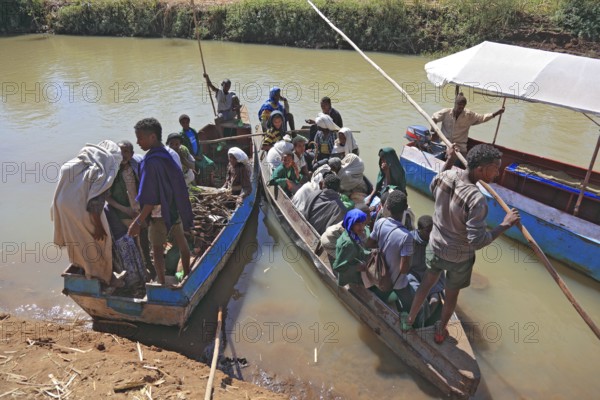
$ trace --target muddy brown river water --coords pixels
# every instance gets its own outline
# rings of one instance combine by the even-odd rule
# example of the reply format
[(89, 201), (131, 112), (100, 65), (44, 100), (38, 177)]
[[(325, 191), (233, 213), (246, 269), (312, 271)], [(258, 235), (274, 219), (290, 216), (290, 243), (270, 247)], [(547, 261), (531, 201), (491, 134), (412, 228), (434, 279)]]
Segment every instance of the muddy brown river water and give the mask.
[[(2, 164), (0, 207), (0, 309), (28, 317), (86, 317), (72, 302), (62, 294), (61, 274), (68, 259), (53, 246), (49, 209), (60, 165), (75, 155), (85, 142), (96, 143), (103, 139), (135, 141), (132, 128), (137, 120), (152, 115), (160, 120), (166, 133), (178, 130), (178, 114), (188, 113), (197, 129), (211, 119), (211, 107), (202, 81), (197, 43), (185, 40), (81, 37), (32, 35), (0, 38), (0, 159)], [(275, 388), (281, 383), (298, 385), (294, 397), (359, 399), (390, 398), (428, 399), (441, 396), (437, 390), (408, 370), (365, 326), (355, 319), (324, 285), (283, 231), (275, 215), (264, 207), (254, 215), (234, 256), (180, 337), (174, 329), (146, 328), (146, 340), (200, 359), (208, 330), (219, 304), (226, 306), (226, 355), (246, 359), (248, 366), (234, 370), (235, 375)], [(473, 284), (459, 298), (459, 314), (469, 330), (483, 376), (476, 399), (506, 398), (597, 399), (599, 389), (600, 343), (583, 323), (540, 263), (530, 258), (530, 251), (505, 237), (478, 253)], [(347, 127), (362, 132), (355, 134), (370, 178), (375, 179), (378, 148), (391, 145), (401, 152), (406, 125), (424, 122), (403, 98), (354, 52), (302, 49), (205, 41), (203, 48), (208, 71), (215, 83), (228, 76), (256, 124), (256, 113), (273, 83), (282, 87), (297, 121), (316, 116), (321, 96), (331, 96)], [(587, 167), (599, 129), (576, 112), (539, 105), (508, 101), (497, 143)], [(372, 53), (374, 60), (403, 85), (429, 113), (452, 104), (453, 88), (438, 92), (427, 82), (423, 67), (429, 58)], [(556, 268), (593, 320), (600, 322), (599, 284), (554, 261)], [(502, 101), (469, 95), (469, 107), (480, 113), (498, 110)], [(417, 215), (432, 213), (433, 201), (411, 190), (408, 198)], [(470, 129), (473, 137), (491, 141), (497, 120)]]

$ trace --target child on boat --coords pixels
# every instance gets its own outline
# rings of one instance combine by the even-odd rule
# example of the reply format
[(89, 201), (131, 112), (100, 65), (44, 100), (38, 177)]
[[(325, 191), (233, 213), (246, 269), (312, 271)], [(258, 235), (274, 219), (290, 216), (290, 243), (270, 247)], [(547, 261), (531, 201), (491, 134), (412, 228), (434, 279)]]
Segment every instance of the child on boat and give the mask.
[(197, 173), (196, 182), (198, 184), (207, 184), (210, 186), (214, 186), (214, 172), (216, 168), (215, 163), (202, 152), (202, 148), (198, 140), (198, 135), (197, 131), (190, 127), (190, 116), (183, 114), (178, 118), (182, 129), (181, 133), (183, 138), (182, 144), (190, 151), (195, 160), (195, 165)]
[(284, 119), (283, 114), (279, 111), (273, 111), (270, 115), (267, 125), (268, 128), (265, 134), (262, 145), (262, 149), (266, 151), (270, 150), (273, 145), (277, 142), (283, 139), (285, 134)]

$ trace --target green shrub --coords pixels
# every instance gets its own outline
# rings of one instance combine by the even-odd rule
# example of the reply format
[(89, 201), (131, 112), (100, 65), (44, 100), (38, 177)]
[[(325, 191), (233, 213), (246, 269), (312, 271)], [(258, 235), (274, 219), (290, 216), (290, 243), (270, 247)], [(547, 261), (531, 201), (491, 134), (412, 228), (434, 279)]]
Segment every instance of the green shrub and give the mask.
[(564, 0), (555, 15), (555, 19), (559, 24), (570, 32), (580, 37), (595, 41), (600, 40), (600, 2), (597, 0)]
[(59, 8), (54, 26), (57, 33), (81, 34), (86, 35), (135, 36), (160, 36), (162, 24), (162, 8), (157, 0), (97, 0), (92, 2), (82, 0), (78, 0)]
[(46, 11), (44, 5), (44, 0), (24, 0), (0, 1), (0, 34), (13, 33), (24, 33), (42, 31), (47, 24), (46, 19)]
[[(403, 53), (446, 52), (472, 46), (485, 40), (502, 40), (509, 37), (525, 21), (530, 21), (532, 16), (555, 15), (553, 20), (578, 35), (595, 40), (600, 39), (600, 0), (563, 0), (559, 7), (558, 0), (439, 0), (435, 1), (377, 0), (316, 0), (316, 6), (363, 50)], [(54, 29), (56, 33), (93, 35), (194, 38), (195, 34), (191, 5), (187, 3), (168, 4), (163, 0), (69, 0), (65, 3), (58, 3), (54, 0), (15, 0), (12, 13), (0, 25), (0, 33), (43, 31)], [(336, 33), (332, 30), (304, 0), (242, 0), (237, 2), (207, 7), (198, 12), (199, 33), (202, 38), (315, 48), (331, 48), (346, 49), (351, 47)]]

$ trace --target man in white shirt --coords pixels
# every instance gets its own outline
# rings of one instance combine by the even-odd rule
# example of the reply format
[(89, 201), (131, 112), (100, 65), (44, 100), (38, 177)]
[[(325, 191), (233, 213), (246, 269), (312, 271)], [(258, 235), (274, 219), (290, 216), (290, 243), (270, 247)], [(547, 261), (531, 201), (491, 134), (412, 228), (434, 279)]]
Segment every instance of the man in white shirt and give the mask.
[(239, 121), (241, 118), (240, 111), (241, 107), (239, 101), (239, 99), (234, 92), (229, 92), (231, 85), (231, 81), (228, 79), (224, 79), (221, 83), (221, 89), (214, 86), (207, 74), (204, 74), (208, 87), (215, 92), (215, 96), (217, 100), (217, 119), (221, 122), (232, 120), (236, 117)]

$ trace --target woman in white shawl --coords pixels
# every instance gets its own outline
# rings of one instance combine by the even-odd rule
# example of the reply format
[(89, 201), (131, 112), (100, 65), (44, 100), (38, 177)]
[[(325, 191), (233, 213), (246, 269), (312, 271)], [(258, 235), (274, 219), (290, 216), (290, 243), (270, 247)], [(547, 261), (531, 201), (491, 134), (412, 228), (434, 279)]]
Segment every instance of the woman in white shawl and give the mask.
[(244, 151), (237, 147), (233, 147), (228, 150), (229, 161), (226, 178), (223, 188), (230, 189), (234, 195), (240, 195), (240, 200), (246, 197), (252, 192), (251, 175), (251, 169), (248, 156)]
[(335, 141), (334, 149), (333, 151), (335, 155), (343, 159), (346, 155), (352, 154), (359, 155), (358, 145), (355, 139), (354, 139), (352, 131), (348, 128), (344, 127), (339, 130), (337, 139)]
[(365, 168), (364, 163), (360, 157), (352, 153), (348, 153), (342, 160), (342, 165), (338, 175), (341, 181), (341, 185), (340, 188), (342, 193), (349, 194), (356, 191), (365, 192), (367, 187), (365, 186), (363, 176)]
[(272, 169), (276, 168), (281, 164), (282, 160), (282, 155), (285, 153), (289, 153), (293, 152), (294, 146), (293, 146), (291, 137), (289, 135), (285, 135), (283, 139), (275, 143), (272, 148), (268, 152), (266, 158), (266, 162), (269, 163)]
[(64, 164), (61, 168), (59, 179), (51, 209), (51, 216), (54, 223), (54, 243), (61, 247), (67, 246), (70, 263), (84, 269), (85, 275), (88, 279), (94, 278), (110, 285), (112, 276), (112, 242), (109, 226), (103, 210), (106, 194), (112, 185), (119, 169), (122, 158), (121, 151), (117, 144), (111, 141), (105, 140), (96, 145), (86, 144), (77, 157)]

